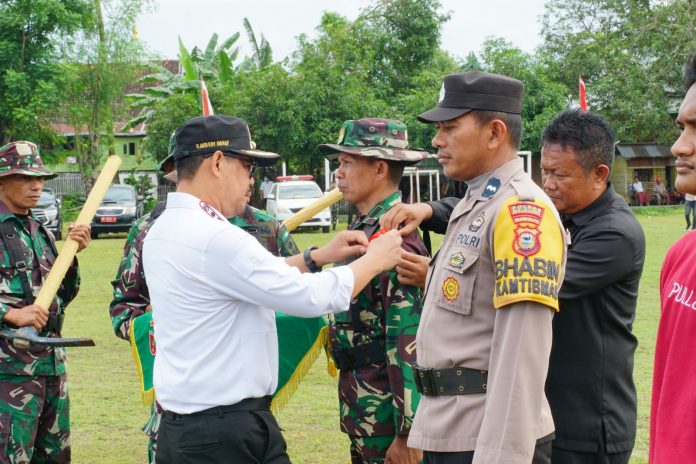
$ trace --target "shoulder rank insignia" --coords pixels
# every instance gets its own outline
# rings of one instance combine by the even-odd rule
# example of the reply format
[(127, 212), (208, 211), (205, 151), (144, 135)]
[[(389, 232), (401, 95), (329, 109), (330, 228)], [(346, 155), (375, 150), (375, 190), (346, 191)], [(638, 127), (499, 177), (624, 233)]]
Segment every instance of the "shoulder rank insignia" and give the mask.
[(483, 191), (481, 196), (489, 198), (496, 194), (500, 187), (500, 180), (497, 178), (491, 178), (488, 182)]
[(475, 218), (469, 226), (468, 228), (470, 232), (477, 232), (485, 222), (485, 213), (481, 213), (480, 215)]
[(457, 252), (450, 257), (449, 261), (449, 265), (456, 268), (461, 268), (463, 263), (464, 263), (465, 259), (462, 253), (461, 252)]
[(454, 302), (458, 297), (460, 293), (459, 283), (456, 279), (452, 277), (448, 277), (443, 281), (441, 290), (444, 297), (450, 302)]
[(513, 244), (513, 248), (516, 253), (525, 257), (531, 256), (537, 253), (541, 248), (541, 243), (539, 237), (541, 233), (538, 229), (541, 223), (544, 212), (544, 208), (532, 202), (517, 202), (508, 206), (512, 220), (515, 225)]

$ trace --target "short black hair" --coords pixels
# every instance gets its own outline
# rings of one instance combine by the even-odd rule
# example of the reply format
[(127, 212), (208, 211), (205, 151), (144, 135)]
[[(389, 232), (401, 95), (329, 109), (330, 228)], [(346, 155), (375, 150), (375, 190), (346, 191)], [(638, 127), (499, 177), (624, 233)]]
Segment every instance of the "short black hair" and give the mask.
[(212, 152), (204, 155), (188, 156), (175, 161), (176, 169), (179, 180), (190, 180), (195, 176), (201, 165), (204, 160), (205, 159), (212, 155)]
[(469, 114), (473, 115), (479, 126), (484, 125), (495, 119), (499, 119), (506, 125), (512, 145), (517, 149), (519, 149), (522, 137), (522, 119), (520, 114), (483, 110), (472, 110)]
[(544, 130), (541, 139), (542, 145), (549, 144), (559, 144), (564, 147), (570, 147), (574, 149), (576, 159), (587, 173), (597, 166), (604, 164), (608, 166), (611, 173), (614, 160), (614, 132), (610, 124), (600, 116), (594, 113), (577, 110), (568, 110), (557, 115)]
[(684, 78), (685, 89), (688, 91), (696, 81), (696, 52), (689, 59), (685, 68), (685, 80)]

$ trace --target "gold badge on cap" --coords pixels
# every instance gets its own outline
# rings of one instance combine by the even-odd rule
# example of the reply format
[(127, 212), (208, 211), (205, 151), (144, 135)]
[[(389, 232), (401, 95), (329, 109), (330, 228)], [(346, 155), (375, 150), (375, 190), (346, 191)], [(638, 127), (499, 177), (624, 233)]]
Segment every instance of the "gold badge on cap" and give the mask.
[(458, 297), (460, 293), (459, 283), (454, 277), (449, 277), (444, 280), (441, 288), (443, 296), (450, 302), (454, 302)]
[(343, 127), (340, 128), (338, 139), (336, 143), (340, 145), (343, 140), (345, 135), (345, 128)]

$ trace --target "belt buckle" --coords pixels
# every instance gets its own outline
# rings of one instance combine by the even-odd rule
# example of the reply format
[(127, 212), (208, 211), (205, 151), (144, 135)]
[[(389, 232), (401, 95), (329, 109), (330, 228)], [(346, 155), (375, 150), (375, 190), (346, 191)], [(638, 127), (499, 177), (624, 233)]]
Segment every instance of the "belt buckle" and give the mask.
[(432, 396), (436, 396), (437, 394), (436, 386), (435, 386), (432, 373), (434, 369), (430, 368), (425, 368), (418, 366), (414, 365), (412, 367), (416, 384), (420, 386), (420, 391), (425, 395)]

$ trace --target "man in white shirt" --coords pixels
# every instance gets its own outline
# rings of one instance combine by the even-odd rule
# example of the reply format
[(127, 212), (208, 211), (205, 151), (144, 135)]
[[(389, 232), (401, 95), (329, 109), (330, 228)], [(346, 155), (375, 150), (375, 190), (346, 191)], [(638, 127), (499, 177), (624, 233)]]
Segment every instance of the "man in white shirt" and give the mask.
[(648, 205), (648, 199), (645, 191), (643, 185), (638, 176), (634, 176), (634, 182), (631, 186), (632, 191), (635, 193), (635, 200), (638, 206)]
[[(293, 315), (312, 317), (344, 310), (365, 285), (377, 274), (395, 266), (400, 256), (400, 238), (395, 231), (369, 243), (360, 231), (344, 231), (322, 249), (308, 248), (303, 255), (283, 259), (269, 253), (251, 236), (223, 219), (240, 213), (248, 201), (253, 183), (252, 173), (255, 165), (268, 166), (277, 160), (277, 154), (254, 150), (247, 124), (241, 119), (222, 116), (192, 118), (176, 131), (175, 163), (179, 179), (177, 192), (169, 194), (166, 209), (146, 237), (143, 254), (145, 272), (150, 290), (158, 351), (154, 369), (154, 384), (158, 402), (165, 411), (158, 437), (158, 464), (177, 463), (289, 463), (284, 440), (269, 408), (271, 396), (277, 385), (278, 349), (273, 308)], [(364, 252), (363, 256), (350, 264), (320, 272), (321, 266)]]

